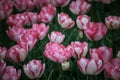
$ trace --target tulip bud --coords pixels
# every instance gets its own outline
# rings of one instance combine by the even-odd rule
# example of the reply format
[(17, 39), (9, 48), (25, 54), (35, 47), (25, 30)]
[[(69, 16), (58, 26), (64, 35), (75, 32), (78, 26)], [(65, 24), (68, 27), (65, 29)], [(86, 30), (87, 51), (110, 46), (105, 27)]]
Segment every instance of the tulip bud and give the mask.
[(6, 66), (6, 63), (2, 60), (0, 60), (0, 80), (4, 74)]
[(85, 15), (79, 15), (76, 20), (77, 27), (80, 29), (85, 29), (88, 22), (90, 22), (90, 20), (91, 20), (89, 16)]
[(83, 36), (83, 31), (81, 30), (79, 30), (79, 36), (82, 40)]
[(118, 51), (117, 57), (120, 58), (120, 51)]
[(42, 64), (41, 60), (34, 60), (30, 61), (27, 63), (28, 64), (23, 66), (24, 72), (28, 78), (32, 79), (39, 78), (41, 77), (45, 69), (45, 64)]
[(5, 59), (7, 51), (8, 50), (4, 47), (0, 47), (0, 60), (3, 59)]
[(72, 53), (73, 51), (71, 46), (70, 45), (66, 47), (63, 45), (59, 43), (55, 42), (50, 42), (46, 44), (44, 52), (44, 56), (55, 62), (60, 63), (62, 63), (66, 61), (72, 57)]
[(49, 29), (49, 26), (48, 26), (43, 23), (39, 23), (41, 24), (33, 24), (32, 29), (33, 27), (34, 32), (35, 30), (38, 36), (38, 39), (41, 40), (45, 37)]
[(58, 14), (58, 22), (61, 26), (62, 28), (69, 29), (73, 27), (75, 23), (72, 19), (73, 18), (70, 18), (68, 14), (61, 12), (63, 13)]
[(51, 34), (48, 34), (48, 37), (51, 42), (55, 42), (62, 43), (65, 37), (65, 35), (60, 32), (54, 31), (52, 31)]
[(70, 63), (66, 61), (62, 63), (61, 64), (62, 70), (65, 71), (69, 69), (70, 65)]
[(5, 72), (3, 76), (2, 75), (2, 80), (19, 80), (21, 75), (21, 70), (16, 71), (18, 70), (14, 69), (16, 68), (12, 66), (7, 66), (5, 70)]

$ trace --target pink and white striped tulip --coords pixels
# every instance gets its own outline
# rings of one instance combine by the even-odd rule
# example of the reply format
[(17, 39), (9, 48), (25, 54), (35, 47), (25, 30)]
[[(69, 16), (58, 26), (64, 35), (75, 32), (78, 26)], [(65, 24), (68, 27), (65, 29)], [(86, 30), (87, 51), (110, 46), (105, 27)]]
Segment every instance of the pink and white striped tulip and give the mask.
[(50, 42), (46, 44), (44, 52), (44, 56), (55, 62), (60, 63), (62, 63), (66, 61), (72, 57), (72, 53), (73, 51), (71, 46), (70, 45), (66, 47), (63, 45), (59, 43), (55, 42)]
[(32, 50), (35, 45), (36, 44), (38, 35), (37, 36), (36, 30), (35, 32), (32, 28), (30, 29), (26, 29), (26, 30), (19, 40), (18, 39), (18, 43), (22, 42), (26, 43), (27, 46), (29, 51)]
[(4, 19), (10, 15), (12, 13), (13, 9), (13, 4), (11, 0), (0, 0), (0, 21)]
[(0, 45), (0, 60), (3, 59), (5, 59), (7, 51), (8, 50), (4, 47), (1, 47)]
[(41, 77), (44, 72), (45, 68), (45, 64), (42, 64), (41, 60), (34, 60), (30, 61), (27, 63), (28, 64), (23, 66), (24, 72), (28, 78), (32, 79), (39, 78)]
[(105, 64), (109, 62), (112, 58), (112, 48), (108, 48), (107, 46), (101, 46), (101, 47), (90, 49), (90, 57), (96, 59), (101, 59), (104, 63)]
[(7, 34), (10, 38), (11, 39), (15, 41), (18, 41), (24, 33), (25, 31), (23, 27), (19, 27), (15, 26), (17, 27), (13, 26), (12, 29), (10, 26), (9, 29), (7, 32)]
[(77, 63), (80, 70), (83, 74), (96, 75), (100, 73), (103, 69), (104, 64), (103, 64), (102, 60), (98, 59), (89, 59), (91, 60), (84, 58), (80, 58)]
[(106, 64), (105, 69), (106, 76), (114, 79), (115, 80), (120, 80), (120, 58), (116, 58), (112, 59), (112, 61)]
[(103, 23), (99, 22), (90, 22), (86, 25), (86, 29), (84, 29), (85, 34), (89, 40), (93, 41), (97, 41), (102, 39), (106, 34), (107, 32), (107, 28)]
[(18, 62), (16, 63), (20, 62), (23, 62), (26, 58), (28, 54), (28, 50), (26, 45), (27, 44), (22, 42), (18, 44), (13, 46), (9, 49), (7, 53), (6, 58), (14, 62)]
[(64, 7), (68, 5), (70, 1), (71, 0), (48, 0), (50, 3), (56, 6)]
[(68, 14), (61, 12), (62, 13), (58, 14), (58, 22), (61, 26), (62, 28), (69, 29), (73, 27), (75, 23), (72, 19), (73, 18), (70, 18)]
[(0, 60), (0, 80), (4, 74), (6, 66), (6, 63), (2, 60)]
[(110, 30), (115, 29), (116, 29), (120, 28), (120, 17), (118, 16), (109, 16), (105, 18), (105, 22), (107, 27), (109, 28), (107, 29), (112, 29)]
[(38, 36), (39, 41), (40, 40), (44, 39), (44, 38), (49, 30), (49, 26), (48, 26), (43, 23), (39, 23), (41, 24), (33, 24), (32, 28), (35, 32), (36, 30), (36, 32)]
[(76, 20), (77, 27), (80, 29), (85, 29), (88, 22), (90, 22), (91, 18), (89, 16), (85, 15), (79, 15)]
[(32, 11), (34, 7), (34, 4), (32, 0), (14, 0), (13, 3), (14, 1), (14, 5), (17, 10), (21, 12), (22, 11)]
[(39, 17), (41, 22), (46, 23), (48, 23), (52, 21), (56, 13), (56, 9), (55, 6), (51, 5), (53, 4), (49, 4), (43, 7), (42, 8), (39, 14), (38, 13), (38, 17)]
[(91, 4), (90, 4), (84, 0), (75, 0), (77, 1), (72, 1), (70, 4), (69, 8), (72, 13), (76, 15), (84, 14), (88, 12), (90, 10), (91, 6)]
[(18, 72), (15, 67), (11, 66), (7, 66), (5, 70), (5, 72), (3, 76), (2, 75), (2, 80), (19, 80), (21, 75), (21, 70), (19, 68)]
[(75, 41), (76, 42), (72, 42), (71, 45), (73, 49), (73, 54), (72, 52), (73, 57), (78, 59), (82, 57), (85, 57), (87, 55), (88, 49), (88, 43), (87, 42), (83, 42)]
[(65, 37), (65, 35), (60, 32), (56, 31), (52, 31), (49, 35), (48, 33), (48, 37), (51, 42), (55, 42), (62, 43)]

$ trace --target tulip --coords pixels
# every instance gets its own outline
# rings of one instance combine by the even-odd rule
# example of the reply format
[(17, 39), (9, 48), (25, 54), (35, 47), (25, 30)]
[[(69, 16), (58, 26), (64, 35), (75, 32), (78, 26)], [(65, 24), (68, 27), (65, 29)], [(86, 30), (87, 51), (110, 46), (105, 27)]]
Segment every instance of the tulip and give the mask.
[(50, 42), (46, 44), (45, 49), (43, 55), (44, 53), (44, 56), (55, 62), (60, 63), (62, 63), (66, 61), (72, 57), (72, 51), (73, 53), (72, 48), (70, 45), (66, 47), (63, 45), (59, 43), (55, 42)]
[(79, 30), (79, 37), (82, 38), (83, 38), (83, 31), (81, 30)]
[(78, 58), (85, 57), (87, 55), (88, 49), (88, 43), (87, 42), (83, 42), (75, 41), (76, 42), (72, 42), (71, 45), (73, 49), (73, 54), (72, 54), (74, 58), (80, 59)]
[(37, 41), (37, 36), (38, 36), (36, 32), (32, 29), (26, 29), (26, 30), (19, 40), (18, 39), (18, 43), (22, 42), (26, 43), (27, 46), (29, 51), (31, 51), (35, 45)]
[(58, 22), (61, 26), (62, 28), (69, 29), (73, 27), (75, 23), (72, 19), (73, 18), (70, 18), (68, 14), (61, 12), (63, 13), (58, 14)]
[(0, 80), (4, 74), (6, 66), (6, 63), (2, 60), (0, 60)]
[(70, 65), (70, 63), (66, 61), (66, 62), (61, 63), (62, 70), (65, 71), (69, 69)]
[(113, 78), (115, 80), (120, 80), (120, 58), (116, 58), (112, 59), (112, 61), (108, 63), (107, 64), (105, 67), (105, 72), (107, 77)]
[(56, 8), (51, 4), (49, 4), (43, 7), (42, 8), (39, 14), (38, 13), (38, 17), (39, 17), (41, 22), (46, 23), (48, 23), (52, 21), (56, 13)]
[(14, 62), (23, 62), (26, 58), (28, 54), (28, 50), (26, 45), (27, 44), (22, 42), (18, 44), (11, 47), (8, 51), (6, 56), (7, 58), (8, 59)]
[(85, 34), (89, 40), (93, 41), (97, 41), (102, 39), (106, 34), (107, 33), (107, 29), (106, 26), (102, 23), (98, 22), (94, 23), (96, 22), (90, 22), (86, 25), (86, 29), (84, 29)]
[(90, 9), (91, 8), (91, 4), (90, 4), (84, 0), (75, 0), (77, 1), (72, 1), (70, 4), (69, 8), (72, 13), (76, 15), (83, 14), (87, 13)]
[(3, 59), (5, 59), (7, 51), (8, 50), (4, 47), (0, 47), (0, 60)]
[(13, 3), (14, 1), (14, 5), (17, 10), (21, 12), (22, 11), (29, 11), (33, 10), (34, 6), (34, 2), (33, 4), (32, 0), (14, 0)]
[(89, 16), (85, 15), (79, 15), (76, 20), (77, 27), (80, 29), (85, 29), (88, 22), (90, 22), (90, 20), (91, 20)]
[(108, 48), (107, 46), (101, 46), (101, 47), (90, 49), (90, 57), (95, 59), (99, 59), (103, 60), (104, 64), (108, 63), (112, 58), (112, 48)]
[(120, 51), (119, 49), (117, 56), (119, 59), (120, 57)]
[(46, 35), (49, 29), (49, 26), (48, 26), (43, 23), (39, 23), (41, 24), (33, 24), (32, 28), (35, 32), (36, 30), (36, 32), (38, 36), (39, 41), (40, 40), (44, 39), (44, 38)]
[(101, 2), (105, 4), (109, 4), (114, 1), (116, 0), (95, 0), (93, 1)]
[(13, 9), (13, 4), (11, 0), (0, 0), (0, 21), (6, 18), (12, 13)]
[(120, 17), (116, 16), (109, 16), (105, 18), (105, 22), (107, 27), (109, 28), (107, 29), (111, 29), (112, 31), (112, 29), (116, 29), (120, 28)]
[(17, 27), (13, 26), (15, 27), (10, 28), (12, 27), (9, 27), (9, 31), (8, 29), (7, 33), (10, 38), (11, 39), (17, 42), (21, 37), (24, 33), (25, 31), (23, 27), (19, 27), (15, 26)]
[(16, 67), (11, 66), (7, 66), (5, 70), (5, 72), (3, 76), (2, 75), (2, 80), (19, 80), (21, 75), (21, 70), (19, 68), (18, 72), (15, 68)]
[(24, 72), (28, 78), (32, 79), (39, 78), (41, 77), (45, 69), (45, 64), (42, 64), (41, 60), (34, 60), (30, 61), (27, 63), (28, 64), (23, 66)]
[(96, 75), (100, 73), (103, 69), (104, 64), (103, 64), (102, 60), (98, 59), (89, 59), (91, 60), (84, 58), (80, 58), (77, 63), (80, 70), (83, 74)]
[(51, 34), (48, 34), (48, 37), (51, 42), (55, 42), (62, 43), (65, 37), (65, 35), (60, 32), (56, 31), (52, 31)]
[(68, 5), (70, 1), (71, 0), (48, 0), (50, 3), (56, 6), (64, 7)]

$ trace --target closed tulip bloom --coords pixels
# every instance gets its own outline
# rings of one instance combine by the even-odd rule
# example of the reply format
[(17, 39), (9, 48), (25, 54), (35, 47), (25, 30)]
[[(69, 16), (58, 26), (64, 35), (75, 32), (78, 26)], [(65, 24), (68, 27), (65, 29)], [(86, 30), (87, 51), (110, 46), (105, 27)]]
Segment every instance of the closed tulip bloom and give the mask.
[(7, 51), (8, 50), (4, 47), (1, 47), (0, 45), (0, 60), (3, 59), (5, 59)]
[(101, 47), (90, 49), (90, 57), (95, 59), (99, 59), (103, 60), (104, 64), (108, 63), (112, 58), (112, 48), (108, 48), (107, 46), (101, 46)]
[(32, 79), (39, 78), (41, 77), (45, 69), (45, 64), (42, 64), (41, 60), (31, 60), (33, 61), (29, 61), (26, 65), (23, 66), (24, 72), (28, 78)]
[(19, 43), (19, 44), (12, 46), (10, 49), (9, 48), (6, 56), (7, 58), (8, 59), (14, 62), (23, 62), (26, 58), (28, 53), (28, 49), (27, 48), (26, 43)]
[(15, 8), (19, 11), (30, 11), (34, 8), (34, 4), (32, 0), (15, 0), (13, 1), (14, 3)]
[(25, 31), (23, 27), (19, 27), (15, 26), (17, 27), (13, 26), (15, 27), (10, 28), (12, 27), (9, 27), (9, 31), (8, 29), (7, 33), (10, 38), (11, 39), (17, 42), (21, 37), (24, 33)]
[(55, 6), (51, 5), (53, 4), (49, 4), (43, 7), (42, 8), (39, 14), (38, 13), (38, 17), (39, 17), (41, 22), (46, 23), (48, 23), (52, 21), (56, 13), (56, 9)]
[(83, 42), (75, 41), (76, 42), (72, 42), (71, 45), (73, 49), (73, 54), (72, 54), (74, 58), (80, 59), (78, 58), (85, 57), (87, 55), (88, 49), (88, 43), (87, 42)]
[(62, 63), (66, 61), (72, 57), (72, 51), (73, 53), (72, 48), (70, 45), (66, 47), (63, 45), (59, 43), (55, 42), (50, 42), (46, 44), (44, 52), (44, 56), (55, 62), (60, 63)]
[(117, 56), (119, 59), (120, 57), (120, 51), (119, 49)]
[(11, 66), (7, 66), (5, 70), (5, 72), (3, 76), (2, 75), (2, 80), (19, 80), (21, 75), (21, 70), (19, 68), (18, 72), (15, 67)]
[(118, 16), (109, 16), (105, 18), (105, 22), (107, 27), (109, 28), (107, 29), (112, 29), (110, 30), (115, 29), (116, 29), (120, 28), (120, 17)]
[(112, 61), (106, 64), (108, 65), (105, 66), (105, 70), (106, 76), (115, 80), (120, 80), (120, 58), (115, 58), (113, 59), (112, 60)]
[(93, 41), (97, 41), (100, 40), (105, 36), (107, 32), (107, 28), (104, 24), (100, 22), (95, 22), (97, 23), (93, 22), (89, 22), (86, 26), (86, 29), (84, 29), (85, 34), (89, 40)]
[(72, 1), (70, 4), (69, 8), (72, 13), (76, 15), (84, 14), (88, 12), (90, 10), (91, 6), (91, 4), (90, 4), (84, 0), (75, 0), (77, 1)]
[(6, 66), (6, 63), (2, 60), (0, 60), (0, 80), (4, 74)]
[(70, 66), (70, 62), (64, 61), (66, 62), (61, 63), (62, 70), (64, 71), (68, 70)]
[(0, 0), (0, 21), (6, 18), (12, 13), (13, 9), (13, 2), (10, 0)]
[(61, 26), (62, 28), (69, 29), (73, 27), (75, 23), (72, 19), (73, 18), (70, 18), (68, 14), (61, 12), (62, 13), (58, 14), (58, 22)]
[(56, 31), (52, 31), (49, 35), (48, 33), (48, 37), (51, 42), (55, 42), (62, 43), (65, 37), (65, 35), (60, 32)]
[(80, 29), (85, 29), (88, 22), (90, 22), (91, 18), (89, 16), (85, 15), (79, 15), (76, 20), (77, 27)]
[(103, 69), (104, 64), (103, 64), (102, 60), (98, 59), (89, 59), (91, 60), (84, 58), (80, 58), (77, 63), (80, 70), (83, 74), (96, 75), (100, 73)]
[(48, 0), (50, 3), (56, 6), (64, 7), (68, 5), (70, 1), (71, 0)]
[(32, 28), (37, 34), (38, 36), (36, 37), (40, 40), (44, 39), (44, 38), (49, 30), (49, 26), (48, 26), (43, 23), (39, 23), (41, 24), (33, 24)]

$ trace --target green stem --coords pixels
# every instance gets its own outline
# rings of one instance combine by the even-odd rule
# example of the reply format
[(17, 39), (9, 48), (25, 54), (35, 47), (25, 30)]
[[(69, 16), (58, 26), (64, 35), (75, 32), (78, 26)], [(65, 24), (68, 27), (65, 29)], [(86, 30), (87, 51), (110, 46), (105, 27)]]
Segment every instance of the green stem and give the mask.
[(50, 80), (51, 77), (54, 71), (54, 69), (52, 69), (48, 77), (48, 80)]

